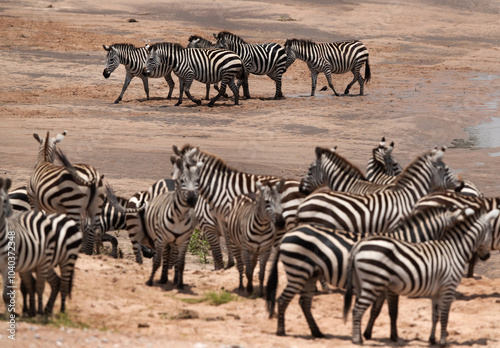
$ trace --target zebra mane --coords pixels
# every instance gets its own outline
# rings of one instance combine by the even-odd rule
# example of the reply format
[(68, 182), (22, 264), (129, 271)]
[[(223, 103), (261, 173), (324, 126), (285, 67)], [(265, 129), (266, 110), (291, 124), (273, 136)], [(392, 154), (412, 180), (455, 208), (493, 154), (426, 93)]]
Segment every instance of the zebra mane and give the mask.
[(131, 50), (136, 49), (136, 46), (134, 44), (126, 43), (117, 43), (110, 46), (113, 46), (111, 47), (127, 50)]
[(307, 39), (298, 39), (292, 38), (294, 39), (287, 39), (284, 46), (287, 47), (289, 47), (293, 45), (297, 45), (306, 46), (315, 45), (316, 43), (311, 40)]
[(222, 38), (239, 43), (246, 44), (248, 44), (242, 38), (228, 31), (221, 31), (217, 36), (217, 37)]
[[(220, 171), (231, 172), (237, 172), (239, 171), (227, 165), (225, 161), (216, 155), (207, 152), (198, 148), (197, 154), (198, 160), (202, 160), (205, 163), (209, 162)], [(186, 144), (180, 149), (180, 153), (183, 155), (189, 151), (196, 147), (191, 146), (190, 144)]]
[(401, 182), (407, 180), (408, 172), (412, 171), (416, 164), (425, 162), (427, 158), (434, 154), (434, 150), (431, 150), (427, 152), (417, 157), (417, 158), (404, 168), (400, 175), (397, 178), (394, 183), (396, 189), (399, 185), (400, 187)]
[(49, 149), (49, 142), (50, 138), (49, 131), (47, 131), (47, 133), (44, 145), (43, 154), (44, 162), (48, 162), (49, 161), (48, 157), (50, 156), (48, 155)]
[(338, 159), (340, 161), (344, 164), (344, 168), (347, 168), (349, 171), (349, 173), (360, 177), (361, 179), (366, 180), (367, 180), (365, 175), (357, 166), (353, 164), (348, 160), (336, 152), (326, 148), (320, 148), (322, 154), (326, 156), (329, 159), (334, 162)]
[(162, 42), (160, 43), (155, 43), (150, 46), (151, 51), (154, 47), (154, 49), (158, 49), (164, 47), (171, 47), (180, 50), (185, 48), (180, 44), (178, 43)]

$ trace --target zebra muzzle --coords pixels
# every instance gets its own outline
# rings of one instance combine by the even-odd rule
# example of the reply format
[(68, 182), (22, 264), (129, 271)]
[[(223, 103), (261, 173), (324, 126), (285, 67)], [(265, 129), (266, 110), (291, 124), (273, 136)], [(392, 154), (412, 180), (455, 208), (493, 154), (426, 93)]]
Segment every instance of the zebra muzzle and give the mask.
[(189, 206), (194, 208), (196, 205), (198, 198), (198, 194), (194, 192), (189, 192), (188, 195), (187, 199), (187, 203)]
[(109, 78), (110, 74), (111, 75), (106, 68), (103, 70), (103, 74), (104, 78), (107, 78), (105, 79)]
[(144, 76), (149, 77), (150, 77), (151, 72), (145, 67), (142, 72)]
[(488, 251), (486, 254), (482, 255), (478, 255), (481, 261), (485, 261), (489, 259), (490, 255), (490, 254)]
[(284, 217), (280, 214), (276, 214), (275, 219), (275, 224), (276, 228), (281, 229), (283, 229), (285, 226), (285, 221)]

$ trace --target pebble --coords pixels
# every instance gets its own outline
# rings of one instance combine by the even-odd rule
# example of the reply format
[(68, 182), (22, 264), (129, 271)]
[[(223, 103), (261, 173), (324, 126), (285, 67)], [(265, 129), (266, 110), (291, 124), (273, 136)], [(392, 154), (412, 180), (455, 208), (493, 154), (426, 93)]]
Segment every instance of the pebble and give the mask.
[(39, 339), (42, 337), (38, 334), (35, 334), (34, 337), (35, 339)]

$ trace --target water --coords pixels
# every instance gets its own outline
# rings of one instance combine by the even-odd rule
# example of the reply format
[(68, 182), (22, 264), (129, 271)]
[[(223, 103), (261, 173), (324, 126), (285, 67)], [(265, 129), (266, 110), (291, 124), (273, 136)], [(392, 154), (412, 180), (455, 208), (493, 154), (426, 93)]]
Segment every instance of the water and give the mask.
[[(461, 139), (454, 139), (452, 142), (452, 147), (459, 148), (484, 149), (500, 148), (500, 117), (491, 116), (491, 122), (485, 122), (475, 126), (465, 128), (464, 130), (468, 133), (469, 137), (467, 140)], [(488, 154), (494, 158), (500, 156), (500, 152), (497, 152)], [(497, 106), (498, 108), (498, 101)]]

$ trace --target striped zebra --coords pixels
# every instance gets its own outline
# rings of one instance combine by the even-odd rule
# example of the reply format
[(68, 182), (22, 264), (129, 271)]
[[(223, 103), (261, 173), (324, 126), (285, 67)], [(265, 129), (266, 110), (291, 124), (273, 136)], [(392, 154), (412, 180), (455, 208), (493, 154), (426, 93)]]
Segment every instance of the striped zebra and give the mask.
[[(296, 58), (303, 60), (307, 65), (311, 73), (312, 85), (311, 96), (314, 96), (316, 87), (318, 73), (323, 72), (327, 78), (328, 84), (336, 96), (340, 95), (335, 90), (332, 81), (331, 74), (343, 74), (351, 71), (354, 76), (353, 80), (348, 85), (345, 90), (344, 94), (348, 94), (351, 87), (357, 81), (360, 86), (360, 95), (363, 95), (364, 84), (369, 82), (371, 77), (368, 51), (364, 45), (359, 41), (355, 40), (329, 43), (316, 43), (310, 40), (288, 39), (284, 45), (287, 54), (293, 60)], [(365, 63), (365, 77), (363, 78), (359, 71)]]
[[(423, 197), (419, 200), (417, 202), (414, 207), (414, 211), (418, 211), (426, 208), (430, 206), (441, 207), (445, 207), (452, 210), (454, 206), (465, 207), (469, 206), (477, 209), (483, 204), (489, 212), (500, 206), (500, 197), (492, 197), (488, 198), (476, 197), (469, 195), (465, 195), (461, 193), (455, 193), (447, 191), (445, 192), (435, 192)], [(492, 239), (490, 247), (491, 250), (500, 250), (500, 217), (492, 221)], [(467, 272), (466, 277), (471, 278), (474, 274), (474, 268), (477, 261), (477, 256), (476, 253), (470, 261)]]
[(247, 279), (247, 294), (252, 296), (253, 290), (253, 273), (258, 260), (260, 260), (259, 281), (261, 297), (264, 295), (264, 281), (266, 264), (271, 253), (272, 248), (275, 244), (278, 236), (277, 229), (281, 229), (285, 226), (285, 221), (282, 215), (281, 196), (279, 192), (284, 183), (284, 179), (268, 186), (256, 181), (257, 189), (255, 193), (243, 194), (235, 197), (230, 206), (230, 210), (227, 220), (227, 225), (228, 235), (234, 256), (237, 262), (237, 266), (239, 274), (239, 292), (243, 293), (244, 289), (243, 284), (243, 273), (245, 272)]
[[(86, 164), (79, 164), (71, 165), (62, 152), (56, 147), (57, 139), (51, 138), (48, 131), (46, 137), (42, 138), (35, 132), (34, 137), (40, 144), (37, 162), (27, 185), (27, 193), (31, 206), (35, 210), (42, 210), (48, 213), (55, 213), (66, 214), (77, 222), (80, 228), (82, 215), (87, 214), (91, 220), (92, 229), (96, 237), (96, 243), (100, 246), (100, 231), (99, 220), (106, 195), (106, 190), (101, 176), (94, 167)], [(53, 165), (55, 152), (64, 166)]]
[[(126, 229), (125, 214), (120, 211), (106, 199), (100, 216), (99, 217), (99, 224), (102, 232), (101, 239), (102, 242), (110, 242), (112, 246), (111, 256), (118, 259), (118, 240), (113, 236), (107, 233), (109, 231), (116, 231)], [(14, 211), (28, 211), (32, 209), (28, 198), (26, 186), (22, 186), (10, 191), (9, 194), (9, 199)], [(84, 236), (84, 244), (90, 250), (85, 250), (82, 247), (82, 252), (88, 255), (93, 254), (93, 246), (92, 242), (86, 242), (86, 235), (93, 239), (92, 225), (91, 227), (88, 217), (85, 217), (83, 230)], [(122, 197), (117, 197), (119, 205), (125, 206), (128, 200)]]
[(379, 185), (372, 182), (368, 181), (359, 168), (354, 165), (338, 154), (336, 145), (334, 148), (330, 149), (318, 147), (315, 148), (316, 158), (309, 167), (306, 175), (301, 180), (300, 191), (306, 195), (310, 194), (318, 188), (328, 184), (329, 190), (344, 192), (349, 192), (357, 194), (363, 194), (379, 192), (392, 188), (395, 185)]
[[(490, 221), (498, 216), (499, 209), (487, 213), (484, 208), (476, 212), (468, 207), (472, 214), (456, 221), (445, 231), (441, 240), (437, 240), (419, 243), (411, 243), (381, 236), (369, 237), (353, 246), (347, 268), (347, 282), (344, 307), (344, 319), (346, 319), (352, 303), (353, 287), (356, 293), (356, 300), (353, 310), (353, 343), (362, 344), (361, 329), (361, 319), (365, 310), (371, 305), (385, 292), (388, 299), (391, 319), (395, 322), (397, 318), (397, 307), (392, 306), (398, 294), (414, 298), (430, 298), (432, 302), (432, 323), (431, 334), (429, 338), (430, 344), (436, 344), (435, 332), (438, 319), (441, 323), (441, 338), (439, 343), (442, 347), (446, 345), (448, 319), (450, 306), (455, 297), (455, 291), (463, 276), (466, 264), (476, 249), (481, 256), (489, 257), (489, 246), (491, 235)], [(391, 339), (396, 341), (398, 337), (391, 334)]]
[[(0, 178), (0, 268), (3, 278), (3, 297), (7, 310), (9, 297), (6, 295), (9, 287), (9, 276), (14, 272), (19, 273), (22, 281), (30, 297), (29, 314), (33, 315), (37, 312), (43, 315), (43, 293), (46, 279), (48, 280), (52, 290), (45, 310), (45, 314), (51, 314), (57, 295), (61, 292), (61, 312), (65, 312), (65, 302), (67, 295), (70, 295), (72, 286), (74, 267), (82, 241), (82, 234), (75, 221), (63, 214), (47, 214), (41, 211), (16, 212), (13, 215), (7, 192), (11, 183), (9, 179)], [(35, 303), (35, 286), (38, 297), (38, 312)], [(54, 270), (58, 265), (60, 269), (60, 278)], [(33, 282), (31, 272), (36, 272), (36, 282)], [(24, 309), (28, 307), (25, 302)]]
[[(385, 146), (385, 137), (383, 137), (378, 147), (373, 149), (372, 154), (367, 167), (367, 178), (368, 180), (378, 184), (390, 184), (395, 182), (402, 171), (401, 166), (391, 155), (394, 148), (394, 142), (391, 142), (390, 146)], [(463, 181), (464, 185), (459, 193), (476, 197), (483, 197), (484, 195), (476, 185), (470, 181), (465, 179)]]
[(206, 84), (221, 82), (219, 93), (209, 101), (208, 106), (212, 106), (225, 93), (227, 84), (233, 92), (235, 105), (239, 104), (239, 95), (238, 88), (234, 82), (235, 78), (240, 79), (243, 73), (243, 66), (240, 57), (233, 52), (227, 50), (215, 49), (183, 48), (180, 44), (166, 43), (157, 43), (148, 47), (149, 58), (144, 73), (147, 77), (153, 71), (157, 69), (171, 69), (179, 77), (180, 93), (179, 99), (175, 106), (181, 105), (184, 91), (188, 98), (199, 106), (202, 101), (191, 96), (190, 89), (193, 79)]
[(394, 142), (391, 142), (389, 146), (386, 145), (385, 137), (382, 138), (377, 147), (373, 148), (372, 153), (367, 165), (366, 178), (367, 180), (377, 184), (393, 184), (396, 180), (398, 175), (402, 174), (402, 167), (392, 156), (392, 152), (394, 148)]
[(135, 77), (139, 77), (143, 83), (145, 92), (148, 100), (150, 99), (149, 91), (148, 78), (159, 78), (164, 77), (169, 87), (167, 99), (171, 99), (175, 83), (173, 80), (171, 75), (172, 69), (166, 66), (162, 66), (149, 72), (148, 76), (145, 76), (143, 71), (147, 64), (148, 56), (148, 43), (143, 47), (136, 47), (131, 44), (122, 43), (120, 44), (114, 44), (110, 46), (103, 45), (104, 50), (108, 52), (106, 58), (105, 67), (103, 71), (103, 76), (107, 79), (121, 64), (125, 65), (126, 73), (125, 81), (119, 96), (114, 102), (116, 104), (120, 102), (131, 81)]
[(169, 264), (172, 260), (170, 256), (170, 252), (172, 248), (167, 248), (168, 245), (173, 245), (177, 247), (178, 253), (175, 271), (174, 283), (176, 283), (178, 289), (183, 290), (183, 273), (185, 261), (185, 256), (190, 238), (194, 230), (196, 222), (196, 217), (194, 211), (198, 196), (198, 172), (203, 163), (196, 163), (192, 165), (186, 165), (186, 170), (182, 167), (185, 165), (180, 158), (176, 159), (173, 155), (171, 159), (173, 166), (172, 178), (176, 183), (175, 191), (168, 191), (158, 195), (150, 201), (144, 216), (146, 233), (153, 238), (155, 249), (155, 255), (153, 259), (153, 266), (151, 275), (146, 285), (151, 286), (156, 272), (160, 266), (163, 258), (163, 264), (160, 284), (165, 284), (168, 280), (168, 274)]
[[(271, 318), (274, 312), (278, 275), (278, 260), (282, 260), (287, 278), (287, 285), (278, 300), (278, 324), (277, 335), (285, 335), (285, 312), (290, 302), (297, 293), (301, 294), (299, 302), (314, 337), (323, 337), (311, 313), (311, 306), (312, 298), (315, 292), (315, 284), (318, 279), (324, 279), (326, 283), (344, 290), (346, 282), (346, 272), (348, 259), (351, 248), (355, 243), (363, 238), (367, 234), (337, 230), (318, 225), (311, 225), (303, 224), (287, 232), (279, 247), (278, 255), (273, 264), (267, 286), (267, 308)], [(432, 207), (410, 215), (399, 223), (394, 229), (384, 234), (393, 238), (414, 242), (418, 242), (432, 240), (440, 237), (443, 230), (464, 213), (462, 208), (454, 211), (442, 208)], [(383, 296), (378, 303), (379, 307), (374, 306), (367, 329), (364, 333), (371, 336), (371, 331), (385, 298)]]
[[(217, 48), (215, 44), (208, 40), (200, 36), (194, 35), (193, 35), (189, 37), (188, 42), (189, 42), (186, 48), (201, 48), (212, 49)], [(209, 95), (210, 89), (210, 84), (206, 84), (206, 95), (205, 99), (208, 100), (210, 99)], [(213, 86), (216, 91), (219, 91), (219, 88), (216, 82)], [(224, 97), (228, 99), (228, 96), (225, 92)]]
[(282, 77), (288, 67), (287, 62), (287, 53), (279, 44), (275, 43), (251, 44), (246, 42), (240, 37), (232, 33), (226, 31), (222, 31), (217, 34), (213, 34), (217, 42), (217, 47), (224, 48), (235, 52), (240, 57), (243, 62), (245, 71), (245, 75), (242, 82), (245, 97), (250, 100), (250, 95), (248, 85), (248, 74), (262, 75), (266, 75), (276, 82), (276, 90), (274, 99), (279, 99), (284, 98), (282, 91)]
[(430, 150), (418, 157), (405, 169), (396, 182), (393, 189), (365, 195), (357, 195), (349, 193), (331, 191), (321, 192), (316, 192), (306, 197), (303, 202), (299, 205), (297, 213), (297, 223), (319, 224), (332, 228), (361, 233), (379, 233), (392, 229), (403, 216), (408, 216), (418, 199), (428, 194), (435, 188), (460, 190), (463, 185), (461, 179), (456, 176), (442, 160), (446, 148)]

